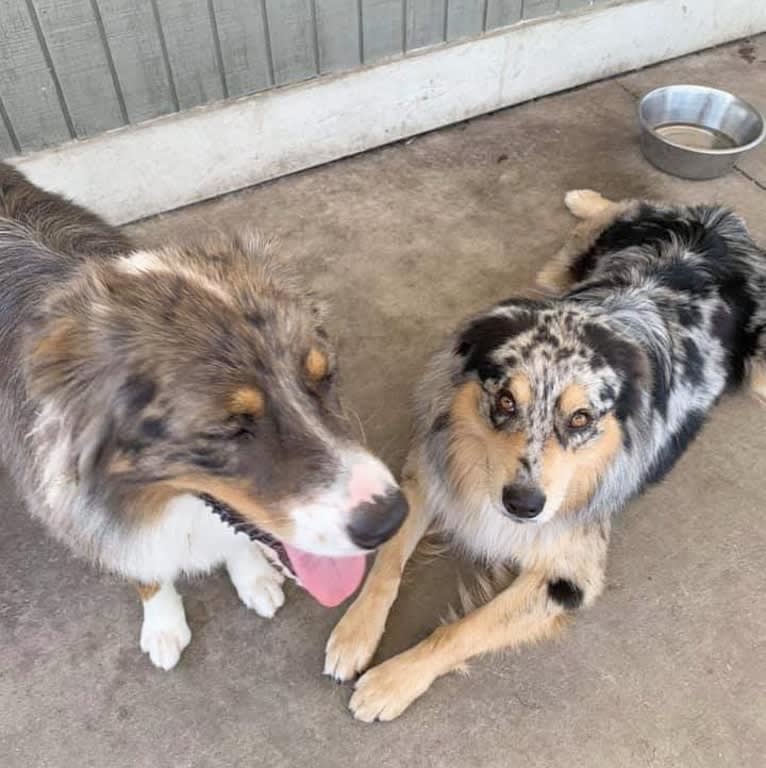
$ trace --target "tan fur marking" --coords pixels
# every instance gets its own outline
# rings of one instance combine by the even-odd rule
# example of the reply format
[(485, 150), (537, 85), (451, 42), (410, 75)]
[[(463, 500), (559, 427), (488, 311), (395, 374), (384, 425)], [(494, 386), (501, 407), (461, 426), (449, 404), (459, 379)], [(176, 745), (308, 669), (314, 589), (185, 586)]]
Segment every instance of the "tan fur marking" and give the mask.
[(230, 397), (227, 404), (227, 409), (230, 413), (238, 415), (248, 415), (256, 417), (262, 414), (265, 403), (264, 397), (260, 390), (252, 386), (244, 386), (234, 392)]
[(310, 378), (315, 381), (319, 381), (327, 375), (329, 363), (326, 355), (317, 348), (312, 347), (307, 356), (305, 363), (306, 370)]
[(157, 583), (146, 584), (136, 583), (135, 586), (142, 602), (147, 602), (158, 593), (160, 589), (160, 585)]
[(750, 383), (753, 393), (766, 405), (766, 362), (758, 361), (752, 364), (750, 375)]
[(110, 461), (107, 470), (107, 474), (113, 475), (126, 473), (131, 471), (134, 469), (134, 465), (130, 458), (124, 455), (119, 455)]
[(532, 393), (528, 377), (522, 373), (518, 373), (510, 379), (508, 386), (517, 403), (524, 406), (528, 406), (532, 398)]
[(537, 275), (536, 280), (539, 287), (554, 294), (562, 293), (572, 285), (573, 281), (569, 270), (574, 258), (585, 252), (594, 244), (599, 235), (621, 215), (628, 212), (640, 204), (636, 201), (627, 200), (610, 204), (596, 213), (580, 222), (573, 231), (569, 239), (559, 251), (543, 268)]
[(290, 539), (293, 532), (293, 522), (280, 513), (268, 509), (245, 488), (243, 484), (233, 481), (229, 481), (213, 476), (201, 474), (195, 474), (172, 479), (165, 483), (177, 491), (192, 493), (205, 493), (225, 503), (246, 519), (281, 539)]
[(54, 358), (59, 359), (65, 357), (71, 350), (74, 339), (76, 327), (74, 319), (70, 318), (61, 318), (52, 322), (48, 327), (46, 335), (36, 344), (32, 353), (37, 358)]
[(374, 719), (389, 720), (396, 718), (439, 677), (463, 666), (464, 662), (480, 654), (540, 641), (555, 635), (570, 620), (563, 610), (547, 598), (547, 574), (529, 570), (520, 574), (510, 587), (486, 604), (456, 622), (439, 627), (424, 641), (367, 672), (357, 684), (350, 706), (356, 717), (366, 721)]
[(542, 462), (542, 489), (548, 498), (563, 498), (557, 514), (575, 511), (581, 508), (588, 502), (596, 488), (606, 468), (619, 449), (622, 439), (622, 430), (614, 414), (608, 414), (602, 420), (601, 426), (602, 432), (595, 442), (576, 451), (570, 451), (563, 448), (556, 437), (550, 437), (544, 448)]
[(179, 490), (167, 484), (159, 483), (152, 485), (146, 486), (132, 493), (123, 503), (121, 510), (123, 517), (135, 524), (149, 525), (162, 516), (171, 500), (179, 495)]
[(478, 500), (487, 496), (498, 497), (503, 486), (516, 475), (518, 459), (524, 449), (525, 437), (522, 432), (509, 433), (494, 431), (479, 411), (481, 388), (477, 382), (469, 382), (459, 389), (453, 401), (451, 412), (452, 429), (449, 450), (449, 465), (451, 478), (456, 489), (467, 500), (473, 499)]
[(399, 531), (379, 549), (370, 572), (360, 593), (334, 630), (328, 641), (325, 672), (340, 680), (348, 680), (367, 667), (373, 656), (383, 634), (387, 617), (398, 593), (405, 565), (428, 528), (430, 522), (417, 477), (411, 476), (401, 484), (409, 504), (409, 513)]
[(578, 410), (588, 408), (589, 404), (589, 399), (586, 391), (582, 385), (576, 384), (571, 384), (564, 390), (559, 399), (559, 408), (563, 414), (570, 415)]
[(616, 204), (595, 191), (587, 189), (581, 189), (577, 190), (571, 190), (565, 194), (565, 204), (572, 214), (578, 218), (585, 219), (591, 218), (607, 210)]

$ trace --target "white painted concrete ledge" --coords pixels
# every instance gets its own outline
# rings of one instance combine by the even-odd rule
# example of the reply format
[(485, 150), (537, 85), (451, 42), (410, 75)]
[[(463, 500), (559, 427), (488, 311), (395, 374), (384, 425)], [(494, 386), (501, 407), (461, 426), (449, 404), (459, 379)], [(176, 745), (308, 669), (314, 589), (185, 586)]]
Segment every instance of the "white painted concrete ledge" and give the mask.
[(640, 0), (514, 26), (489, 36), (432, 50), (373, 67), (194, 110), (12, 160), (40, 186), (63, 193), (102, 214), (112, 223), (123, 223), (226, 193), (520, 102), (766, 30), (766, 3), (761, 0)]

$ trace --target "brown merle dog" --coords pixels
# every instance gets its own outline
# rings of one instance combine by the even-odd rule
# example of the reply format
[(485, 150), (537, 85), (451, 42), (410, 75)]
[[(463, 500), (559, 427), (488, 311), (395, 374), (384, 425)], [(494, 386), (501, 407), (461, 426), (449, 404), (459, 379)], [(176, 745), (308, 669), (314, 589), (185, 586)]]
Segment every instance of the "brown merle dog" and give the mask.
[(74, 551), (137, 582), (144, 606), (141, 646), (157, 667), (173, 668), (191, 637), (174, 579), (225, 564), (241, 599), (263, 616), (271, 616), (282, 605), (284, 573), (295, 578), (323, 604), (336, 605), (356, 588), (363, 575), (365, 554), (393, 534), (406, 515), (406, 503), (388, 469), (353, 440), (338, 403), (335, 353), (322, 327), (322, 312), (316, 301), (287, 275), (269, 243), (253, 236), (221, 238), (197, 246), (136, 250), (120, 233), (89, 212), (35, 187), (10, 166), (0, 164), (0, 421), (2, 457), (32, 513)]
[(722, 208), (663, 206), (634, 201), (613, 204), (594, 192), (578, 191), (567, 194), (568, 208), (583, 220), (566, 246), (539, 277), (543, 287), (565, 292), (558, 300), (507, 300), (465, 323), (434, 358), (417, 392), (416, 435), (403, 480), (412, 512), (398, 534), (383, 547), (360, 595), (328, 640), (325, 672), (340, 680), (349, 679), (368, 666), (382, 634), (406, 561), (431, 523), (449, 534), (462, 551), (498, 572), (509, 566), (518, 573), (511, 584), (461, 619), (441, 627), (420, 644), (368, 671), (357, 683), (350, 705), (356, 717), (365, 721), (394, 719), (437, 678), (479, 654), (539, 640), (553, 635), (579, 607), (590, 605), (602, 590), (611, 519), (642, 487), (663, 477), (685, 449), (722, 393), (750, 374), (755, 392), (766, 398), (766, 255), (753, 243), (741, 219)]

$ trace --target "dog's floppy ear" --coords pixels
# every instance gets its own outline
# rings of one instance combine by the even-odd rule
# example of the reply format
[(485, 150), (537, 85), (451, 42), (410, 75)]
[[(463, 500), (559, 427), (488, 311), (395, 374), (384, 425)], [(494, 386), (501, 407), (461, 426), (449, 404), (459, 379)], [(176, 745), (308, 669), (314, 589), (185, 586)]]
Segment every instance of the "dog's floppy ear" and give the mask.
[(94, 470), (103, 463), (113, 442), (113, 425), (104, 408), (97, 405), (91, 393), (95, 374), (90, 358), (90, 346), (84, 326), (85, 318), (78, 314), (58, 314), (54, 309), (47, 314), (44, 310), (27, 325), (25, 337), (24, 372), (26, 387), (31, 398), (52, 412), (59, 424), (64, 425), (71, 435), (74, 466), (78, 480), (92, 477)]
[(28, 392), (34, 399), (46, 399), (60, 395), (66, 397), (66, 393), (77, 385), (83, 373), (87, 347), (85, 335), (76, 318), (65, 316), (58, 316), (53, 318), (38, 317), (29, 325), (25, 336), (24, 371)]
[(508, 341), (534, 327), (536, 320), (536, 312), (543, 306), (538, 302), (526, 299), (512, 299), (501, 303), (489, 313), (485, 313), (469, 321), (459, 333), (455, 346), (455, 354), (464, 359), (463, 372), (468, 373), (474, 371), (483, 379), (492, 376), (496, 366), (492, 358), (492, 353)]
[(89, 331), (88, 312), (68, 311), (69, 307), (55, 306), (43, 311), (28, 324), (25, 335), (24, 376), (29, 395), (42, 408), (47, 408), (61, 425), (68, 430), (71, 438), (74, 469), (80, 482), (91, 486), (104, 477), (119, 448), (120, 436), (145, 406), (154, 399), (157, 387), (152, 377), (139, 374), (125, 376), (123, 359), (112, 365), (104, 347), (97, 349), (98, 343)]
[(141, 412), (155, 397), (157, 388), (155, 382), (147, 375), (136, 374), (129, 377), (119, 385), (111, 396), (97, 408), (98, 412), (90, 411), (84, 418), (82, 427), (77, 430), (73, 438), (77, 460), (77, 472), (80, 482), (92, 486), (105, 478), (114, 459), (118, 457), (121, 446), (121, 439), (137, 420)]

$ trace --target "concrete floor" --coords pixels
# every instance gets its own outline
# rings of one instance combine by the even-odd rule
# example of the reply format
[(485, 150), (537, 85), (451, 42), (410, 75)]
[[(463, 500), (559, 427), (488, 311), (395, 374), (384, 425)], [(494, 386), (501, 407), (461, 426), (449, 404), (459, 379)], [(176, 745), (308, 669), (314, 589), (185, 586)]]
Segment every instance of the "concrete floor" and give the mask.
[[(273, 623), (246, 611), (222, 574), (183, 587), (193, 640), (176, 671), (162, 674), (138, 650), (140, 607), (128, 585), (90, 571), (48, 540), (4, 489), (0, 546), (0, 763), (7, 768), (280, 766), (326, 768), (344, 765), (411, 766), (588, 766), (763, 766), (766, 752), (766, 554), (765, 411), (745, 395), (728, 397), (670, 479), (630, 506), (614, 536), (606, 594), (559, 642), (473, 663), (470, 675), (442, 679), (398, 721), (385, 725), (358, 725), (345, 709), (350, 690), (321, 677), (325, 638), (342, 611), (325, 611), (295, 589)], [(639, 154), (635, 121), (635, 96), (658, 84), (690, 81), (722, 85), (766, 108), (766, 35), (538, 101), (134, 226), (130, 233), (147, 242), (247, 224), (279, 235), (319, 291), (334, 299), (334, 329), (339, 337), (347, 397), (361, 416), (370, 444), (397, 469), (406, 453), (409, 392), (434, 342), (462, 315), (527, 287), (540, 264), (557, 249), (572, 223), (561, 202), (564, 190), (588, 185), (615, 197), (644, 195), (686, 201), (722, 201), (744, 214), (758, 240), (766, 245), (766, 146), (726, 178), (699, 184), (673, 179), (650, 168)], [(452, 563), (440, 562), (415, 570), (392, 617), (382, 656), (407, 646), (434, 626), (453, 591)]]

